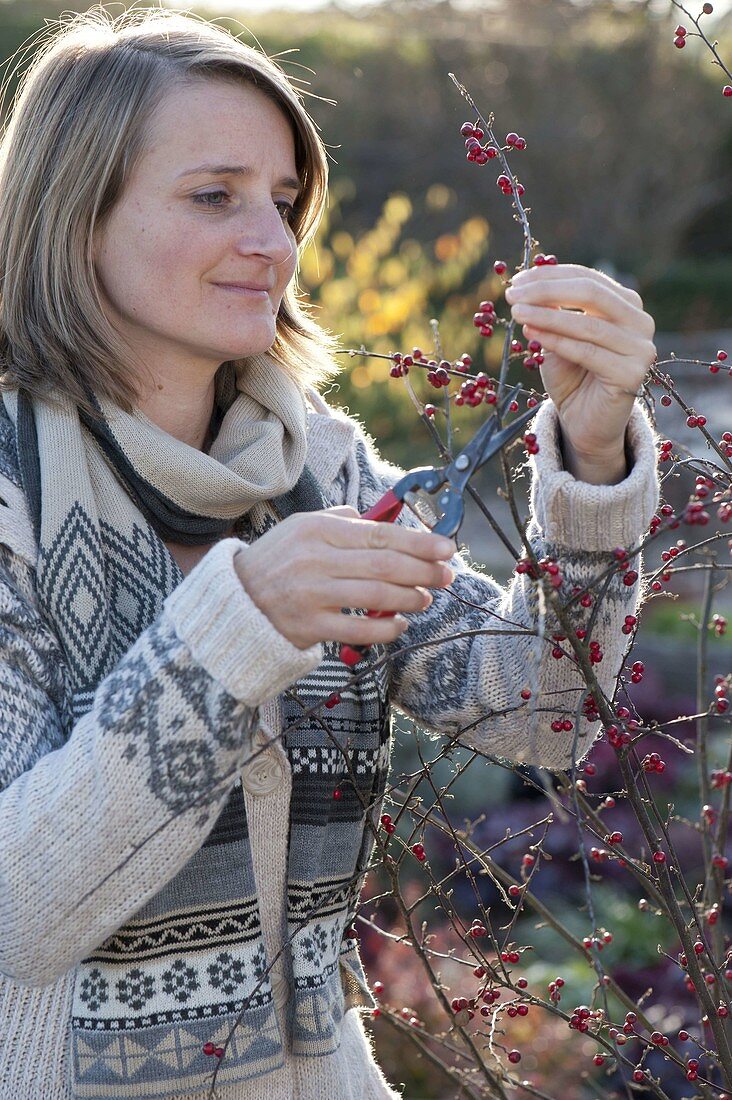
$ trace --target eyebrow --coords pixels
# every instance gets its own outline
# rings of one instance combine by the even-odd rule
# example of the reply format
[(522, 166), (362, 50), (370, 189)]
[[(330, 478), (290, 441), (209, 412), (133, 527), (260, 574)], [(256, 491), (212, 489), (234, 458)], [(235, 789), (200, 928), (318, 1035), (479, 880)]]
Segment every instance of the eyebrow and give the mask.
[[(222, 175), (235, 175), (244, 176), (251, 175), (253, 171), (251, 167), (243, 165), (233, 165), (207, 163), (188, 169), (180, 173), (176, 178), (177, 179), (197, 174)], [(301, 183), (296, 177), (286, 176), (277, 181), (276, 186), (293, 190), (299, 193), (301, 189)]]

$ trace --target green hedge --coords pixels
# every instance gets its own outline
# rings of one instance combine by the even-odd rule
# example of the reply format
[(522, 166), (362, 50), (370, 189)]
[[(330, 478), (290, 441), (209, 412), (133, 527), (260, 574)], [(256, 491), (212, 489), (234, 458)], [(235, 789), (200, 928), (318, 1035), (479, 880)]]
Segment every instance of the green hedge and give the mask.
[(646, 309), (654, 316), (658, 330), (686, 332), (732, 327), (732, 256), (705, 260), (683, 260), (672, 265), (663, 276), (642, 286), (641, 291)]

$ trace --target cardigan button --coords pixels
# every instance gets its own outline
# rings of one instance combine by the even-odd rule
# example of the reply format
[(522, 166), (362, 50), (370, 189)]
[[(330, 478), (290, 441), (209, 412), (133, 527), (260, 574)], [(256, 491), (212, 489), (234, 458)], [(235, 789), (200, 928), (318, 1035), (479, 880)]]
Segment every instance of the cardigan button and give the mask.
[(262, 751), (249, 763), (242, 770), (242, 783), (246, 790), (254, 796), (265, 796), (272, 793), (281, 786), (284, 780), (284, 772), (282, 764), (277, 755), (271, 750)]

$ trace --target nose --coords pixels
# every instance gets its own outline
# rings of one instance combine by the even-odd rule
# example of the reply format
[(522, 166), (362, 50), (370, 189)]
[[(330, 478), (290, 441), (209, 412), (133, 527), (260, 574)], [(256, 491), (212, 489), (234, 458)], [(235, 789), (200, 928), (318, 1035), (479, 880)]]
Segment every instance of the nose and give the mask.
[(244, 214), (244, 224), (239, 226), (235, 242), (236, 251), (242, 256), (255, 256), (272, 265), (280, 265), (288, 261), (293, 255), (296, 249), (296, 244), (285, 222), (273, 202), (269, 201), (253, 206)]

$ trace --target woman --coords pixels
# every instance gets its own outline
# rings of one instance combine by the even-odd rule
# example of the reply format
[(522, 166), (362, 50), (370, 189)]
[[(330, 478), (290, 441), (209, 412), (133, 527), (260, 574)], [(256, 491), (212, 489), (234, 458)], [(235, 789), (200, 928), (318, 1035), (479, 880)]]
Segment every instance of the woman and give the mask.
[[(525, 575), (505, 591), (456, 556), (454, 545), (407, 519), (392, 527), (359, 519), (392, 479), (355, 422), (330, 410), (314, 386), (333, 369), (328, 340), (299, 304), (293, 285), (299, 251), (314, 231), (327, 194), (324, 148), (299, 96), (276, 65), (214, 26), (181, 15), (139, 11), (112, 20), (101, 11), (76, 19), (46, 44), (25, 81), (2, 146), (0, 355), (2, 359), (0, 566), (0, 696), (4, 717), (0, 756), (0, 1075), (2, 1100), (206, 1096), (215, 1066), (221, 1099), (391, 1097), (354, 1009), (371, 1003), (350, 931), (388, 764), (390, 701), (431, 729), (512, 759), (559, 769), (570, 764), (575, 730), (551, 731), (551, 720), (573, 715), (583, 696), (579, 679), (533, 632), (539, 611)], [(594, 271), (563, 265), (517, 276), (510, 294), (514, 316), (548, 349), (542, 374), (551, 398), (537, 416), (531, 537), (538, 553), (557, 556), (567, 592), (605, 567), (616, 544), (633, 545), (646, 530), (657, 500), (653, 435), (633, 396), (653, 357), (653, 324), (636, 295)], [(593, 632), (604, 652), (601, 679), (610, 692), (622, 658), (624, 616), (636, 608), (639, 587), (613, 581)], [(376, 646), (355, 687), (337, 652), (343, 643)], [(575, 754), (585, 756), (596, 728), (583, 720)], [(342, 611), (365, 606), (399, 613), (379, 620)], [(415, 648), (487, 624), (494, 632)]]

